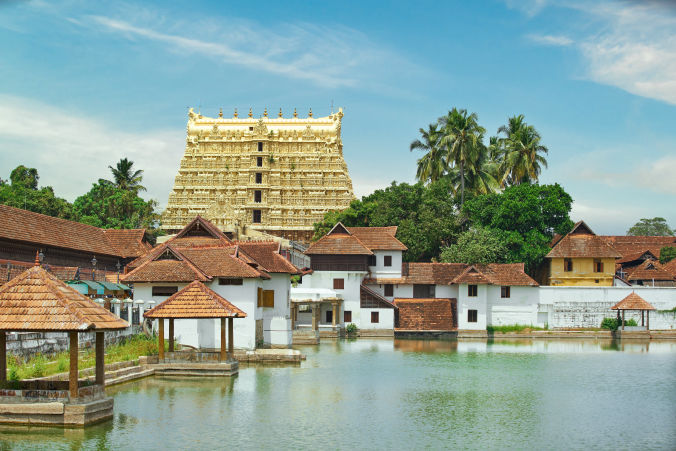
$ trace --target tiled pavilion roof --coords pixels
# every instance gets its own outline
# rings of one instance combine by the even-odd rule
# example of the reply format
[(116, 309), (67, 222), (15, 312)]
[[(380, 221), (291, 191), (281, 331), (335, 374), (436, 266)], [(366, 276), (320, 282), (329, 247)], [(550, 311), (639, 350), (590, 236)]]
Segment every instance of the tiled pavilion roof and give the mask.
[(0, 329), (15, 331), (63, 331), (116, 330), (128, 327), (128, 323), (65, 284), (39, 266), (34, 266), (0, 287)]
[(194, 281), (153, 308), (144, 313), (144, 317), (151, 318), (170, 318), (179, 319), (202, 318), (224, 318), (228, 317), (245, 318), (247, 314), (221, 296), (198, 281)]
[(650, 304), (637, 294), (633, 292), (630, 294), (611, 308), (613, 310), (656, 310), (655, 307)]

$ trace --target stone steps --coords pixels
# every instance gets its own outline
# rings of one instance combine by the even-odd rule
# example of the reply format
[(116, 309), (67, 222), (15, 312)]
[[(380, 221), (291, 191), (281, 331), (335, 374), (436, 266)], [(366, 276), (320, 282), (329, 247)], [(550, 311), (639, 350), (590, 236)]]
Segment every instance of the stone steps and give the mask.
[(154, 369), (145, 369), (142, 367), (134, 367), (135, 371), (128, 372), (125, 374), (116, 376), (118, 377), (109, 378), (107, 374), (105, 383), (106, 387), (111, 386), (145, 377), (151, 376), (156, 373)]

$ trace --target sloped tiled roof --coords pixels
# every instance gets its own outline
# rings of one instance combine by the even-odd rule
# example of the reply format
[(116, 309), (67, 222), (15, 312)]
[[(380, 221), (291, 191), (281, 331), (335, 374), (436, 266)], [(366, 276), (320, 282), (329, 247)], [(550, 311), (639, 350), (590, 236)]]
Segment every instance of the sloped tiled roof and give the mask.
[(243, 318), (247, 316), (246, 313), (206, 286), (198, 281), (194, 281), (153, 308), (144, 313), (144, 317), (149, 318), (221, 318), (230, 317)]
[(624, 257), (631, 254), (639, 254), (649, 250), (655, 257), (659, 258), (661, 248), (669, 246), (676, 247), (676, 237), (650, 236), (604, 236), (602, 237), (611, 243), (620, 254)]
[(663, 267), (663, 269), (668, 272), (675, 277), (676, 277), (676, 258), (675, 258), (661, 266)]
[(210, 279), (207, 276), (185, 260), (156, 260), (147, 262), (121, 277), (121, 281), (126, 283), (141, 282), (191, 282), (195, 280), (205, 281)]
[(137, 257), (146, 253), (146, 252), (153, 247), (146, 241), (144, 241), (145, 229), (103, 229), (104, 234), (108, 239), (112, 247), (123, 257)]
[(630, 294), (611, 308), (613, 310), (656, 310), (654, 307), (637, 294), (634, 291)]
[(280, 244), (273, 241), (247, 241), (236, 243), (240, 251), (251, 257), (266, 271), (270, 273), (281, 273), (298, 274), (300, 270), (279, 253)]
[(364, 279), (364, 284), (421, 284), (450, 285), (456, 283), (506, 285), (515, 286), (538, 286), (537, 282), (525, 273), (524, 263), (476, 265), (471, 266), (463, 263), (440, 263), (413, 262), (402, 264), (402, 277), (389, 279), (385, 278), (370, 278)]
[(398, 240), (395, 236), (397, 230), (397, 226), (392, 226), (388, 227), (345, 227), (352, 235), (357, 237), (364, 245), (372, 251), (377, 250), (399, 250), (403, 251), (408, 250), (406, 246)]
[(261, 274), (261, 272), (235, 256), (236, 247), (232, 246), (227, 248), (220, 247), (206, 248), (184, 248), (177, 251), (184, 256), (205, 274), (209, 277), (257, 278), (260, 277), (268, 277)]
[(305, 252), (306, 255), (365, 255), (373, 255), (373, 252), (367, 247), (355, 236), (347, 234), (333, 234), (324, 236), (310, 246)]
[(474, 266), (472, 265), (467, 267), (464, 271), (453, 280), (453, 284), (491, 284), (492, 282), (480, 271)]
[(623, 252), (625, 253), (619, 252), (623, 255), (620, 259), (616, 260), (616, 264), (622, 264), (632, 262), (639, 260), (643, 260), (650, 259), (654, 260), (658, 258), (649, 250), (641, 250), (641, 251), (629, 253)]
[(591, 229), (581, 220), (574, 226), (573, 230), (555, 244), (546, 257), (549, 258), (573, 258), (580, 257), (603, 258), (618, 258), (622, 256), (613, 246), (610, 242), (603, 237), (595, 235)]
[(382, 306), (390, 308), (398, 309), (398, 308), (393, 301), (390, 301), (386, 298), (362, 284), (360, 287), (360, 299), (367, 298), (370, 300), (373, 300), (381, 304)]
[(414, 284), (436, 284), (447, 285), (452, 283), (453, 279), (462, 273), (468, 265), (460, 263), (422, 263), (412, 262), (402, 264), (402, 274), (406, 276), (407, 283)]
[(0, 329), (14, 331), (76, 331), (125, 329), (129, 324), (65, 284), (39, 266), (34, 266), (0, 287)]
[(493, 285), (515, 286), (538, 286), (538, 283), (525, 272), (524, 263), (501, 264), (493, 263), (486, 265), (477, 265), (478, 269), (487, 276)]
[(674, 280), (674, 276), (668, 271), (657, 261), (646, 260), (641, 264), (635, 267), (636, 268), (627, 269), (627, 274), (624, 278), (630, 281), (637, 280)]

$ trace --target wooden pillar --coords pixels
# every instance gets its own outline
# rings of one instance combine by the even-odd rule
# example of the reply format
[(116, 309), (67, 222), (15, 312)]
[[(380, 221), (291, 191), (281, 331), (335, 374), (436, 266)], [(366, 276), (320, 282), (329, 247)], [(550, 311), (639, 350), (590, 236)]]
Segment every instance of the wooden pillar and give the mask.
[(318, 330), (318, 321), (317, 314), (319, 309), (320, 304), (312, 304), (312, 329), (316, 331)]
[(95, 371), (96, 379), (95, 383), (98, 385), (105, 385), (105, 374), (104, 341), (105, 337), (104, 332), (96, 332), (95, 337), (96, 338), (95, 345)]
[(78, 396), (78, 376), (79, 378), (78, 369), (78, 332), (69, 332), (70, 345), (69, 349), (70, 353), (70, 361), (69, 384), (69, 389), (71, 401), (72, 400), (76, 399)]
[(174, 352), (174, 319), (170, 317), (169, 322), (169, 352)]
[(295, 328), (296, 318), (296, 305), (295, 303), (291, 303), (291, 326), (292, 332)]
[(621, 321), (622, 325), (621, 329), (624, 330), (625, 316), (625, 310), (622, 310), (622, 317)]
[(220, 320), (220, 350), (219, 361), (223, 361), (227, 360), (226, 347), (226, 317), (221, 317)]
[(7, 380), (7, 371), (6, 350), (6, 333), (4, 330), (0, 330), (0, 386)]
[(229, 317), (228, 320), (228, 358), (233, 359), (234, 357), (234, 330), (233, 317)]
[(644, 326), (645, 324), (644, 325), (645, 310), (641, 310), (641, 326)]
[(158, 321), (158, 344), (159, 360), (162, 361), (164, 360), (164, 318), (159, 318)]
[(647, 330), (651, 330), (649, 328), (649, 319), (650, 311), (648, 310), (645, 312), (647, 313), (647, 317), (646, 328)]
[(338, 305), (337, 303), (333, 303), (332, 306), (332, 326), (335, 327), (337, 322), (338, 310)]

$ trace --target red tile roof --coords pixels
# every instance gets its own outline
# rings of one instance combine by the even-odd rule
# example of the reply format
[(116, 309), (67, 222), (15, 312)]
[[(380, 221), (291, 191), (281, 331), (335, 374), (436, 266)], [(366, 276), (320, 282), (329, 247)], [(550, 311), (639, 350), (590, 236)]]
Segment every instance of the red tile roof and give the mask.
[(153, 308), (144, 313), (144, 317), (149, 318), (173, 318), (177, 319), (202, 318), (223, 318), (230, 317), (243, 318), (247, 316), (246, 313), (200, 282), (194, 281), (170, 297)]
[(308, 255), (315, 255), (319, 254), (328, 255), (372, 255), (374, 250), (407, 250), (406, 246), (395, 237), (397, 226), (381, 227), (346, 227), (339, 222), (324, 236), (310, 246), (304, 253)]
[(675, 277), (676, 277), (676, 258), (675, 258), (670, 261), (663, 265), (662, 264), (663, 269), (671, 274)]
[(381, 306), (389, 308), (398, 309), (398, 308), (393, 301), (390, 301), (386, 298), (374, 291), (362, 284), (360, 287), (360, 299), (366, 299), (375, 301), (381, 305)]
[(633, 268), (626, 269), (627, 274), (624, 279), (631, 281), (642, 280), (657, 280), (661, 281), (666, 280), (673, 281), (675, 276), (668, 271), (657, 261), (646, 260), (641, 264)]
[(389, 227), (345, 227), (352, 235), (357, 237), (364, 245), (372, 251), (377, 250), (399, 250), (403, 251), (408, 250), (406, 246), (398, 240), (395, 236), (397, 229), (396, 225)]
[(654, 307), (633, 291), (632, 293), (616, 304), (610, 309), (617, 310), (656, 310)]
[(373, 255), (373, 252), (367, 247), (355, 236), (346, 234), (334, 234), (330, 235), (326, 235), (311, 245), (305, 252), (306, 255)]
[(659, 258), (661, 248), (666, 247), (676, 247), (676, 237), (648, 236), (604, 236), (602, 237), (611, 243), (620, 254), (624, 257), (628, 255), (637, 254), (649, 251), (656, 257)]
[(280, 249), (280, 244), (273, 241), (248, 241), (244, 242), (238, 241), (237, 244), (240, 251), (250, 257), (262, 267), (266, 271), (270, 273), (282, 273), (297, 274), (301, 271), (279, 253)]
[(471, 266), (461, 263), (416, 263), (402, 263), (402, 278), (366, 278), (362, 283), (369, 284), (423, 284), (448, 285), (460, 283), (505, 285), (514, 286), (538, 286), (537, 282), (525, 273), (524, 263), (476, 265)]
[(504, 286), (539, 286), (536, 281), (526, 274), (523, 263), (516, 263), (502, 264), (493, 263), (486, 265), (477, 265), (477, 268), (488, 277), (492, 284)]
[(80, 223), (36, 213), (0, 204), (0, 238), (5, 240), (16, 241), (85, 252), (93, 254), (114, 256), (122, 258), (135, 257), (143, 254), (150, 247), (142, 242), (145, 229), (120, 230), (103, 229)]
[(613, 246), (610, 242), (603, 237), (595, 235), (591, 229), (581, 220), (574, 226), (573, 230), (555, 244), (551, 251), (547, 254), (546, 258), (573, 258), (580, 257), (603, 258), (618, 258), (622, 256)]
[(478, 270), (478, 268), (472, 265), (468, 267), (459, 275), (453, 280), (453, 284), (491, 284), (491, 282), (485, 274)]

